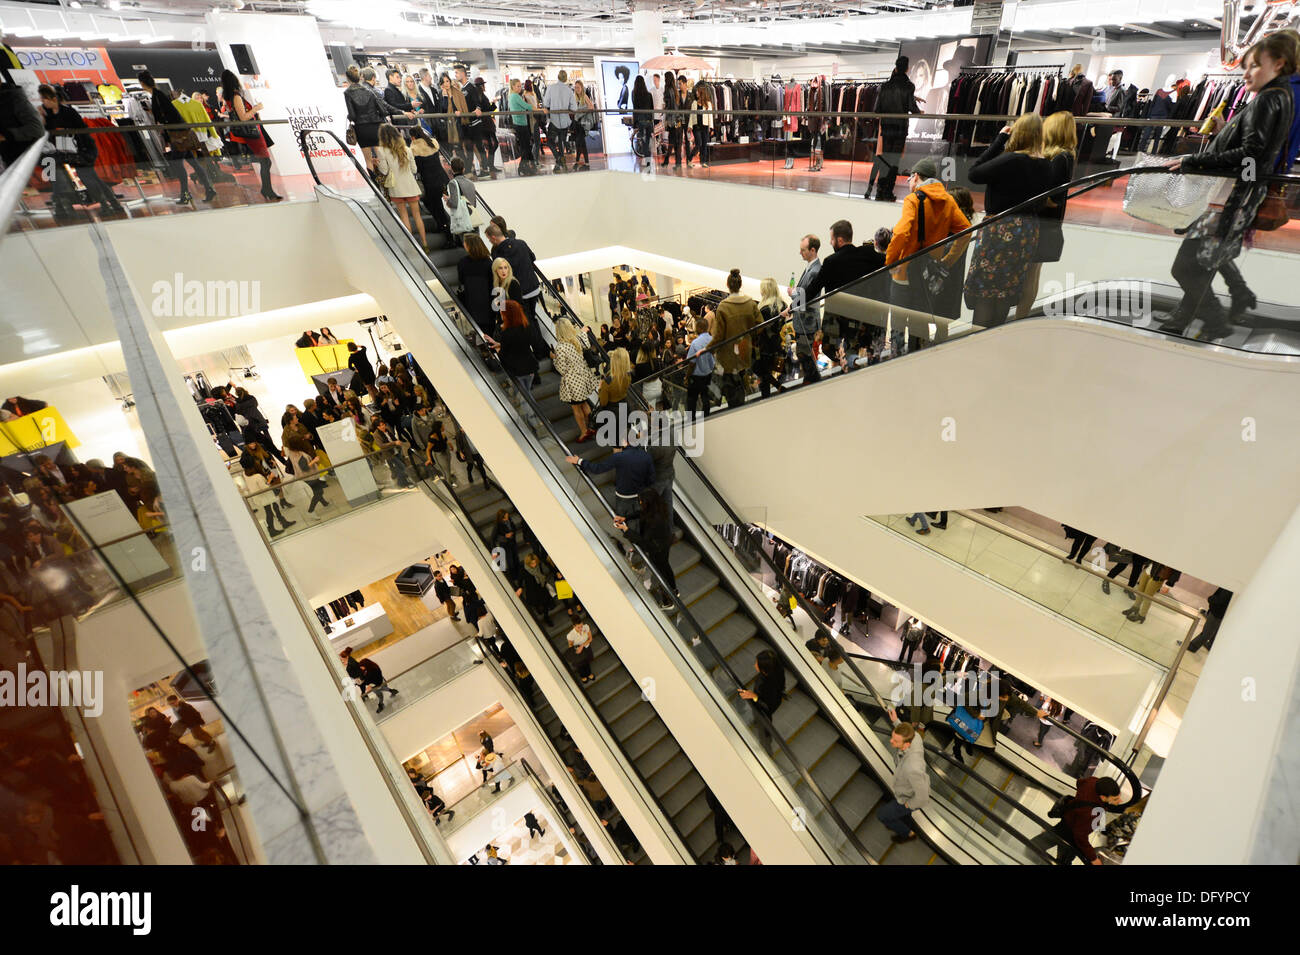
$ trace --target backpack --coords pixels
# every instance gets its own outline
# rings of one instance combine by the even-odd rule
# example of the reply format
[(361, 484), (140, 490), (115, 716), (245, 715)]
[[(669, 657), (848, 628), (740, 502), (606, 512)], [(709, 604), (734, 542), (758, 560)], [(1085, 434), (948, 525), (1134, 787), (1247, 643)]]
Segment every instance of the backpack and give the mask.
[(442, 200), (449, 217), (451, 233), (459, 235), (476, 231), (471, 222), (471, 214), (467, 204), (461, 195), (458, 183), (453, 179), (447, 183), (447, 196)]

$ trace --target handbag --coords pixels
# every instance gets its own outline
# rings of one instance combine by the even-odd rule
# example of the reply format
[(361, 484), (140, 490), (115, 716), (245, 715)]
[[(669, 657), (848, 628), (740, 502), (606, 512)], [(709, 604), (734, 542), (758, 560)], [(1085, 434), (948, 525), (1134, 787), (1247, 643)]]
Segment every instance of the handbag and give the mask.
[(355, 128), (353, 126), (349, 125), (345, 135), (345, 140), (348, 146), (356, 146), (358, 142)]
[[(930, 254), (920, 261), (920, 270), (921, 283), (931, 300), (940, 296), (949, 279), (950, 266)], [(918, 190), (912, 194), (917, 197), (918, 210), (917, 215), (919, 241), (923, 244), (925, 240), (925, 220), (924, 211), (926, 195)]]
[[(1162, 226), (1172, 230), (1185, 229), (1206, 212), (1214, 195), (1225, 182), (1215, 177), (1172, 173), (1154, 173), (1129, 177), (1123, 202), (1123, 211), (1134, 218)], [(1167, 165), (1169, 158), (1143, 153), (1138, 155), (1133, 168), (1142, 168)]]
[(972, 715), (963, 707), (956, 707), (948, 717), (946, 721), (963, 740), (973, 744), (978, 740), (984, 728), (985, 720)]
[(1250, 228), (1255, 230), (1272, 231), (1279, 229), (1290, 220), (1287, 198), (1287, 185), (1282, 183), (1269, 183), (1266, 197), (1256, 213)]

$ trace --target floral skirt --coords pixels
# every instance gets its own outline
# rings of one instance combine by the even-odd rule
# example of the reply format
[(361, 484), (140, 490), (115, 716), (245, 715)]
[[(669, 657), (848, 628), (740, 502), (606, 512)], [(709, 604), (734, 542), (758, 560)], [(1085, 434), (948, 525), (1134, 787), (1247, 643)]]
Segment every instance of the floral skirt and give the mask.
[(972, 308), (975, 300), (1018, 299), (1029, 266), (1034, 260), (1039, 238), (1039, 222), (1036, 217), (1013, 215), (982, 228), (976, 241), (965, 285), (966, 304)]

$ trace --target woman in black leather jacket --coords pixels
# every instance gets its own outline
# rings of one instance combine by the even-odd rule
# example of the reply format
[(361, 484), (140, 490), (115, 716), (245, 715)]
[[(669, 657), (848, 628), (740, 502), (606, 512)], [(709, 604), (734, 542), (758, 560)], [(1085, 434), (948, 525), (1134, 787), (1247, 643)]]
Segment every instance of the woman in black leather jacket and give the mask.
[[(1221, 211), (1208, 211), (1189, 227), (1170, 271), (1184, 292), (1183, 300), (1159, 330), (1181, 335), (1194, 318), (1201, 317), (1204, 324), (1198, 338), (1208, 341), (1226, 336), (1236, 320), (1256, 305), (1256, 300), (1234, 263), (1241, 251), (1244, 238), (1268, 192), (1267, 176), (1272, 174), (1280, 151), (1285, 147), (1295, 111), (1288, 77), (1297, 70), (1297, 47), (1291, 37), (1275, 33), (1254, 44), (1243, 61), (1247, 89), (1256, 95), (1215, 137), (1205, 152), (1176, 159), (1168, 168), (1186, 172), (1235, 170), (1240, 175)], [(1231, 309), (1227, 313), (1211, 289), (1215, 272), (1222, 274), (1231, 292)]]
[(349, 83), (343, 92), (349, 120), (354, 129), (358, 145), (362, 148), (368, 169), (374, 171), (379, 128), (391, 116), (415, 117), (413, 112), (405, 112), (389, 104), (370, 84), (376, 75), (372, 67), (366, 67), (364, 72), (354, 65), (349, 67), (346, 73)]

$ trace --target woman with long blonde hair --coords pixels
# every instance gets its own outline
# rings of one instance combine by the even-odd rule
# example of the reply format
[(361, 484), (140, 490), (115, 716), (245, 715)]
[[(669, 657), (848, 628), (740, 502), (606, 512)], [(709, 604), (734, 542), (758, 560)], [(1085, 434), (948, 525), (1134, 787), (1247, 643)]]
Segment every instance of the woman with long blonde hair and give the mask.
[[(492, 260), (493, 289), (493, 308), (497, 311), (503, 311), (506, 301), (513, 300), (524, 306), (520, 283), (513, 273), (513, 269), (509, 261), (501, 256)], [(497, 288), (504, 291), (497, 292)]]
[[(1032, 261), (1027, 269), (1025, 282), (1016, 308), (1015, 319), (1027, 317), (1036, 298), (1039, 286), (1042, 263), (1060, 261), (1063, 249), (1063, 219), (1065, 211), (1067, 189), (1061, 189), (1045, 202), (1039, 213), (1039, 239)], [(1051, 186), (1064, 186), (1072, 180), (1077, 146), (1076, 119), (1070, 111), (1064, 110), (1049, 115), (1043, 123), (1043, 158), (1051, 163)]]
[(595, 437), (595, 431), (590, 428), (590, 416), (591, 410), (588, 399), (597, 388), (598, 380), (584, 359), (584, 347), (575, 326), (566, 318), (555, 322), (556, 343), (551, 354), (553, 366), (561, 377), (559, 393), (561, 400), (569, 404), (579, 431), (577, 443), (582, 443)]
[(776, 320), (785, 309), (787, 304), (781, 295), (775, 278), (768, 277), (761, 280), (759, 310), (761, 327), (755, 337), (757, 350), (753, 370), (759, 381), (761, 398), (769, 397), (773, 386), (781, 392), (780, 373), (782, 349), (780, 322)]
[(987, 219), (996, 220), (983, 226), (976, 242), (965, 287), (966, 304), (974, 311), (973, 324), (986, 329), (1004, 323), (1012, 307), (1018, 303), (1025, 285), (1025, 279), (1037, 250), (1040, 232), (1037, 206), (1012, 210), (1047, 192), (1052, 187), (1052, 163), (1043, 157), (1043, 121), (1037, 114), (1026, 114), (1002, 130), (969, 171), (970, 182), (985, 185), (984, 206)]
[(598, 403), (602, 408), (617, 404), (624, 401), (631, 383), (632, 364), (628, 350), (624, 348), (615, 348), (609, 354), (609, 369), (598, 389)]
[(379, 129), (376, 162), (376, 168), (386, 189), (390, 201), (398, 211), (402, 221), (408, 232), (412, 231), (411, 220), (413, 217), (421, 246), (427, 251), (428, 245), (423, 218), (418, 207), (421, 191), (415, 176), (416, 164), (411, 150), (398, 130), (390, 124), (382, 124)]

